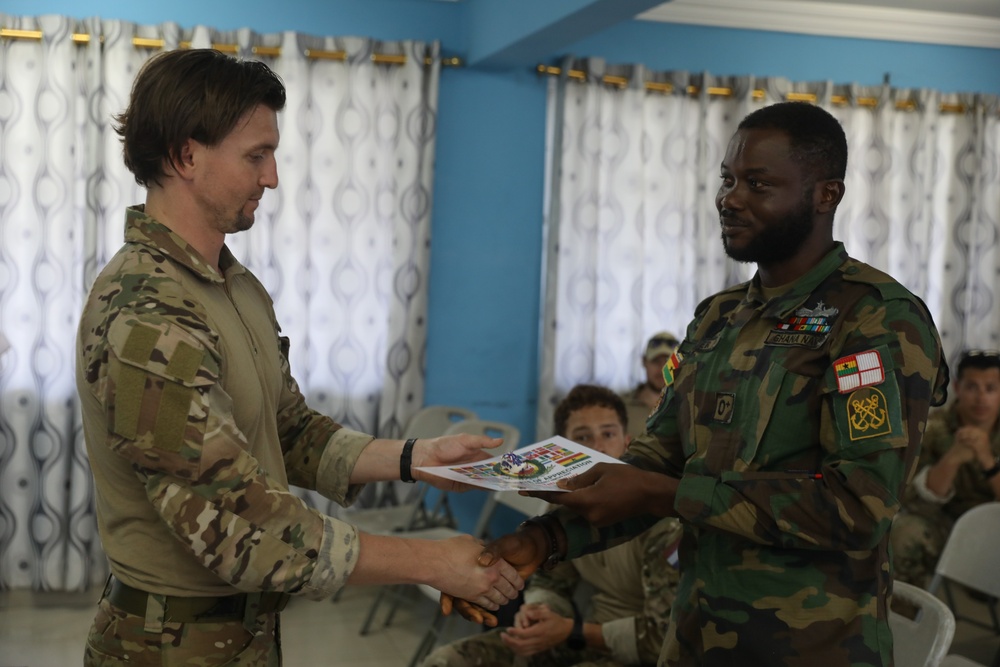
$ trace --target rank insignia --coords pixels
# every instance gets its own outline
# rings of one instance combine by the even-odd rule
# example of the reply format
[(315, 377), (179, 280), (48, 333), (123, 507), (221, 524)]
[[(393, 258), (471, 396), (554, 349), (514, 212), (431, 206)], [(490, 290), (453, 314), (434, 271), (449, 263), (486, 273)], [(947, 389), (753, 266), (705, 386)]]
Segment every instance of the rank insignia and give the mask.
[(870, 350), (837, 359), (833, 364), (839, 392), (845, 394), (860, 388), (881, 384), (885, 379), (885, 373), (879, 352), (875, 350)]
[(891, 434), (892, 428), (885, 396), (878, 389), (867, 387), (853, 392), (847, 399), (847, 414), (850, 440), (852, 441)]

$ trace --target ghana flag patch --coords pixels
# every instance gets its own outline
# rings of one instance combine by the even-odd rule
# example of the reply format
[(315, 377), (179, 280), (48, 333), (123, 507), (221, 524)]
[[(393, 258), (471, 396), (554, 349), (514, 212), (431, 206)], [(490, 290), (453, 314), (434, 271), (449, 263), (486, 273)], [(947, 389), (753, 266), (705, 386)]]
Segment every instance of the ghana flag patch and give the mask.
[(834, 366), (839, 393), (845, 394), (863, 387), (881, 384), (885, 379), (885, 370), (879, 353), (876, 349), (846, 356), (836, 360)]

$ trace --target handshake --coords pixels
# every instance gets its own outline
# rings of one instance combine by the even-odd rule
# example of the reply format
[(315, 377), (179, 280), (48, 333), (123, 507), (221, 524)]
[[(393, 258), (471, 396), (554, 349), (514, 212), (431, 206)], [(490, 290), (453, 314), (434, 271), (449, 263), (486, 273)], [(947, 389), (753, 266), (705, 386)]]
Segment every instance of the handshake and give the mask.
[(482, 596), (475, 602), (453, 596), (445, 592), (441, 592), (440, 605), (443, 614), (449, 615), (454, 609), (467, 620), (491, 627), (497, 626), (497, 617), (491, 613), (510, 600), (516, 597), (525, 580), (541, 566), (552, 567), (566, 551), (565, 536), (557, 521), (548, 515), (527, 519), (516, 531), (491, 542), (484, 547), (477, 560), (478, 565), (485, 568), (500, 567), (503, 574), (511, 567), (517, 575), (516, 580), (504, 575), (508, 582), (516, 585), (512, 595), (506, 595), (506, 599), (497, 600), (495, 595), (486, 597), (487, 603), (482, 605)]

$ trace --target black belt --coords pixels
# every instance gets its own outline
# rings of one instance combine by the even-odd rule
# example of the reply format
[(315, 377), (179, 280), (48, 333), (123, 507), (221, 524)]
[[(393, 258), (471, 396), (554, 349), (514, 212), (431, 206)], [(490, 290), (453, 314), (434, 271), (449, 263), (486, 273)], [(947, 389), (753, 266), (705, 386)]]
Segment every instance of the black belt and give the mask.
[[(289, 594), (273, 592), (257, 593), (210, 597), (193, 597), (165, 596), (165, 606), (164, 621), (187, 623), (194, 622), (229, 621), (243, 621), (246, 615), (248, 605), (256, 605), (254, 616), (283, 610), (290, 598)], [(105, 589), (104, 596), (112, 605), (130, 614), (145, 617), (149, 593), (132, 587), (111, 576)]]

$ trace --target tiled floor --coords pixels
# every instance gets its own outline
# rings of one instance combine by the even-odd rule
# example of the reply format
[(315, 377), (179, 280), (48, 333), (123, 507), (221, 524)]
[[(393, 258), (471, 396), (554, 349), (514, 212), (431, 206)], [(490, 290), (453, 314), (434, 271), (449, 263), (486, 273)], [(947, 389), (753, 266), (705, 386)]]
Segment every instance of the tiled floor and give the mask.
[[(401, 606), (390, 627), (375, 626), (369, 635), (361, 638), (358, 633), (377, 588), (353, 588), (345, 591), (337, 602), (294, 600), (283, 614), (282, 622), (285, 665), (291, 667), (326, 665), (337, 667), (406, 667), (434, 613), (434, 603), (423, 597)], [(93, 614), (94, 595), (34, 595), (24, 592), (0, 594), (0, 667), (66, 667), (80, 665), (83, 641)], [(960, 620), (951, 651), (988, 666), (1000, 647), (1000, 639), (988, 630)], [(448, 638), (478, 631), (478, 627), (456, 617), (448, 626)], [(985, 608), (958, 593), (959, 610), (986, 619)]]
[[(366, 637), (359, 636), (359, 630), (374, 598), (376, 587), (348, 588), (337, 602), (328, 601), (316, 602), (294, 599), (282, 615), (283, 648), (286, 667), (309, 667), (323, 665), (338, 667), (406, 667), (419, 643), (435, 611), (435, 604), (429, 599), (416, 596), (409, 603), (401, 605), (389, 628), (377, 623)], [(83, 642), (93, 616), (95, 595), (33, 594), (19, 592), (10, 594), (0, 593), (0, 667), (75, 667), (81, 664)], [(448, 622), (447, 637), (452, 638), (479, 631), (479, 627), (456, 617)]]

